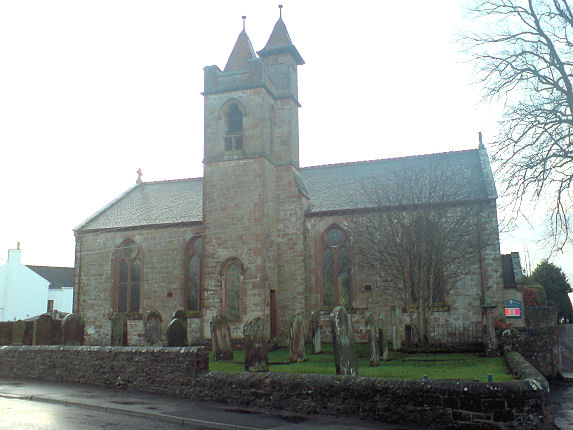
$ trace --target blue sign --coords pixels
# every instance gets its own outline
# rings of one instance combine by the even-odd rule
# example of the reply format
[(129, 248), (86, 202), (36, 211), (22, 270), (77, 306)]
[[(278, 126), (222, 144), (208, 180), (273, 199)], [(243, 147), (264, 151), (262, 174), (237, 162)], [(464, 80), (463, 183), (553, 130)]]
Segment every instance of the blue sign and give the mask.
[(509, 300), (505, 300), (505, 317), (508, 318), (522, 318), (522, 312), (521, 302), (518, 301), (513, 299), (507, 299)]

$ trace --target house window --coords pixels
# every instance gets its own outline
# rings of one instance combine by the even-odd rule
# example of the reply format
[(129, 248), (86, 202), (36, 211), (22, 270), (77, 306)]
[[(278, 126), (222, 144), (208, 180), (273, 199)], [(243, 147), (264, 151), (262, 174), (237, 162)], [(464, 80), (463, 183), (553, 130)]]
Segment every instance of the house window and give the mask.
[(47, 305), (47, 312), (53, 312), (54, 308), (54, 300), (48, 300)]
[(239, 150), (243, 149), (243, 114), (236, 103), (231, 103), (227, 112), (226, 118), (227, 132), (224, 139), (226, 151)]
[(352, 306), (351, 269), (351, 259), (348, 247), (348, 236), (339, 226), (333, 226), (326, 230), (321, 239), (322, 245), (322, 283), (323, 305), (327, 307), (331, 307), (339, 305), (346, 306)]
[(244, 271), (239, 261), (232, 261), (227, 263), (223, 271), (224, 277), (224, 305), (226, 313), (230, 319), (235, 320), (239, 319), (241, 310), (240, 301), (240, 294), (243, 281), (243, 273)]
[(142, 265), (142, 261), (141, 250), (135, 242), (128, 240), (121, 245), (116, 254), (117, 262), (116, 289), (117, 293), (116, 302), (116, 308), (118, 312), (139, 312)]
[(201, 261), (203, 249), (203, 237), (196, 237), (191, 240), (188, 245), (186, 250), (185, 269), (185, 278), (186, 282), (185, 293), (185, 308), (189, 311), (198, 311), (200, 306), (201, 267)]

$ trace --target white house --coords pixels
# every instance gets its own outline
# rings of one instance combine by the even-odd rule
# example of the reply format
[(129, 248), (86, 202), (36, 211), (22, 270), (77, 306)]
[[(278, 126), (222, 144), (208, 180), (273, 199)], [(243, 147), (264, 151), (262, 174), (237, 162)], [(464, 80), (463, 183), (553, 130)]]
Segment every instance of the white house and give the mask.
[(19, 243), (17, 249), (8, 250), (8, 262), (0, 267), (0, 321), (24, 319), (39, 315), (48, 311), (57, 310), (63, 312), (72, 312), (73, 292), (73, 268), (38, 266), (26, 266), (21, 263), (21, 252)]

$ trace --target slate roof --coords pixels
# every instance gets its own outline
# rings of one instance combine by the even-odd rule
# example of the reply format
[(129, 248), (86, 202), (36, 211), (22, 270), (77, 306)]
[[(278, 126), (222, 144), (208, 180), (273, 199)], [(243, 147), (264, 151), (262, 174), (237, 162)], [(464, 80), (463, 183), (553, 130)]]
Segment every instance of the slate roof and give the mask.
[(248, 61), (256, 58), (256, 56), (250, 40), (244, 29), (239, 35), (225, 67), (224, 72), (235, 71), (246, 69)]
[[(404, 187), (405, 178), (414, 182), (420, 187), (420, 203), (433, 203), (475, 200), (496, 199), (495, 188), (485, 149), (450, 152), (416, 156), (302, 168), (297, 178), (299, 188), (310, 199), (307, 213), (311, 215), (334, 211), (341, 211), (373, 207), (370, 189), (376, 189), (379, 194), (394, 197), (398, 195)], [(136, 185), (79, 226), (75, 231), (84, 231), (156, 225), (187, 223), (200, 223), (202, 219), (202, 178), (142, 183)], [(388, 199), (388, 206), (400, 199)], [(437, 194), (445, 191), (446, 198)]]
[(186, 223), (200, 223), (202, 219), (202, 178), (142, 183), (137, 184), (75, 229), (76, 231), (121, 228), (141, 226)]
[(270, 36), (264, 48), (257, 52), (261, 57), (278, 54), (286, 52), (290, 53), (299, 66), (305, 64), (305, 63), (300, 54), (294, 45), (287, 30), (284, 22), (281, 16), (276, 23)]
[(74, 283), (74, 267), (63, 267), (41, 266), (27, 265), (27, 267), (50, 282), (50, 289), (72, 288)]

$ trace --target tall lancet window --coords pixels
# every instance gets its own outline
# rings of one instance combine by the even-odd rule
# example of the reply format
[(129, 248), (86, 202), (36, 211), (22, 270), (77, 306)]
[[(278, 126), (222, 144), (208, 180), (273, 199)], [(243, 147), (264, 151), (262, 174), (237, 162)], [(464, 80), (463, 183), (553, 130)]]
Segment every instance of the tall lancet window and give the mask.
[(201, 275), (201, 262), (203, 247), (203, 237), (196, 237), (189, 242), (186, 251), (185, 280), (186, 278), (185, 301), (185, 308), (189, 311), (198, 311), (200, 307)]
[(352, 306), (351, 269), (351, 259), (348, 247), (348, 237), (345, 231), (337, 226), (332, 226), (326, 230), (321, 239), (322, 245), (322, 285), (323, 305), (327, 307), (331, 307), (339, 305), (346, 306)]
[(142, 255), (141, 250), (137, 244), (131, 240), (127, 240), (116, 250), (116, 282), (115, 307), (118, 312), (139, 312), (140, 304), (141, 274), (142, 276)]
[(236, 103), (230, 103), (226, 116), (226, 120), (227, 132), (225, 138), (225, 151), (240, 150), (243, 148), (243, 114)]

